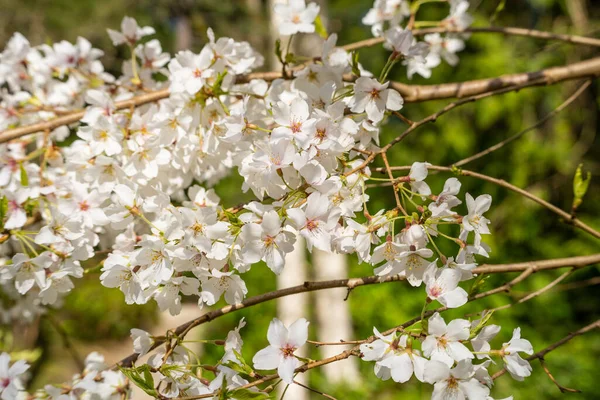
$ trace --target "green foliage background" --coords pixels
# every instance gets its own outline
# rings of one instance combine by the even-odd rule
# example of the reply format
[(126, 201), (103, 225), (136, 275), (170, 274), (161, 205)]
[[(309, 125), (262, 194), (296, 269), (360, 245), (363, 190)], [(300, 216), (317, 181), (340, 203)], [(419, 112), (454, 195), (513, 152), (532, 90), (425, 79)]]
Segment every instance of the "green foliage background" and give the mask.
[[(72, 41), (79, 35), (89, 38), (95, 46), (105, 50), (107, 67), (117, 73), (119, 52), (112, 47), (104, 29), (117, 28), (123, 15), (135, 16), (140, 23), (155, 26), (165, 49), (173, 53), (175, 16), (189, 15), (194, 34), (193, 49), (199, 50), (206, 41), (205, 30), (211, 25), (217, 34), (247, 40), (264, 53), (270, 46), (265, 11), (253, 12), (246, 1), (225, 0), (171, 1), (3, 0), (0, 16), (0, 45), (18, 30), (37, 43), (66, 39)], [(469, 164), (465, 167), (502, 179), (526, 189), (568, 211), (572, 201), (572, 177), (579, 162), (595, 176), (578, 215), (599, 230), (600, 190), (598, 184), (600, 150), (598, 136), (598, 84), (596, 80), (566, 111), (496, 153)], [(391, 165), (408, 165), (416, 160), (446, 166), (492, 145), (536, 122), (566, 99), (579, 85), (575, 81), (552, 86), (529, 89), (468, 104), (417, 130), (389, 154)], [(491, 264), (591, 254), (599, 250), (598, 241), (565, 224), (539, 206), (501, 188), (464, 177), (462, 191), (476, 195), (489, 192), (495, 200), (488, 217), (493, 221), (493, 235), (486, 239), (492, 247)], [(507, 73), (532, 71), (597, 56), (597, 49), (491, 34), (472, 35), (457, 67), (440, 66), (429, 80), (415, 78), (412, 83), (441, 83), (490, 77)], [(504, 328), (498, 341), (508, 340), (514, 327), (519, 326), (537, 351), (599, 317), (600, 303), (596, 286), (570, 291), (553, 291), (521, 305), (494, 314), (493, 321)], [(582, 390), (582, 394), (561, 394), (535, 362), (533, 376), (521, 384), (506, 376), (498, 380), (492, 394), (501, 398), (513, 393), (516, 399), (597, 399), (598, 358), (600, 354), (600, 335), (594, 333), (574, 340), (546, 357), (549, 368), (562, 385)], [(126, 340), (129, 327), (149, 327), (156, 316), (156, 307), (125, 306), (118, 291), (100, 290), (96, 277), (88, 277), (68, 299), (65, 310), (55, 313), (69, 334), (83, 342), (111, 338)], [(592, 1), (531, 0), (506, 2), (505, 8), (496, 15), (494, 25), (524, 27), (558, 32), (594, 35), (600, 27), (600, 6)], [(373, 325), (384, 330), (419, 314), (423, 299), (422, 291), (401, 283), (359, 288), (349, 298), (357, 339), (370, 335)], [(402, 385), (375, 379), (371, 363), (359, 363), (364, 378), (360, 388), (334, 387), (317, 371), (310, 372), (310, 385), (341, 399), (427, 399), (431, 388), (414, 382)], [(202, 331), (204, 339), (222, 338), (244, 315), (249, 325), (243, 330), (244, 354), (248, 359), (266, 343), (266, 325), (277, 314), (274, 302), (226, 316)], [(343, 44), (371, 37), (369, 28), (359, 22), (373, 2), (369, 0), (331, 0), (327, 2), (330, 32), (337, 32)], [(256, 265), (246, 276), (250, 296), (275, 289), (275, 277), (264, 265)], [(38, 345), (47, 351), (42, 364), (58, 368), (64, 362), (51, 357), (61, 340), (51, 327), (42, 328)], [(501, 293), (446, 314), (453, 317), (506, 304), (515, 298)], [(234, 205), (250, 195), (240, 194), (240, 178), (232, 177), (216, 186), (226, 205)], [(543, 287), (563, 271), (549, 271), (535, 275), (515, 288), (515, 296)], [(449, 100), (405, 105), (403, 113), (415, 121), (442, 108)], [(381, 47), (360, 50), (360, 60), (369, 70), (380, 71), (388, 55)], [(500, 1), (475, 1), (475, 26), (488, 26)], [(393, 207), (393, 198), (389, 189), (373, 189), (370, 211)], [(445, 17), (447, 6), (434, 4), (422, 7), (418, 20), (433, 20)], [(399, 134), (406, 126), (394, 118), (383, 129), (382, 144)], [(588, 279), (598, 275), (598, 265), (574, 273), (566, 282)], [(351, 258), (350, 276), (370, 275), (373, 269)], [(434, 192), (439, 191), (450, 174), (437, 174), (429, 181)], [(407, 82), (404, 68), (396, 67), (389, 79)], [(489, 288), (514, 277), (506, 274), (489, 279)], [(218, 358), (221, 350), (206, 347), (206, 362)], [(33, 386), (41, 386), (51, 372), (38, 374)], [(585, 6), (583, 16), (574, 11), (574, 3)], [(441, 250), (455, 253), (451, 246)], [(318, 349), (310, 357), (319, 358)]]

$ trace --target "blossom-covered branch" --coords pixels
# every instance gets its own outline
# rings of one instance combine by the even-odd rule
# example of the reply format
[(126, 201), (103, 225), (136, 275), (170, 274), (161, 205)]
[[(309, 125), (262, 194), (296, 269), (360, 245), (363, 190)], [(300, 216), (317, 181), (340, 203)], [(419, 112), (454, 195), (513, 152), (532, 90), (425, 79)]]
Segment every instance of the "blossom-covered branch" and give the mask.
[[(290, 36), (287, 47), (278, 40), (274, 54), (283, 65), (282, 72), (256, 72), (265, 60), (250, 44), (207, 32), (208, 41), (198, 54), (186, 49), (171, 57), (154, 38), (154, 29), (125, 16), (119, 31), (108, 29), (109, 38), (129, 54), (118, 77), (106, 72), (99, 51), (85, 39), (34, 46), (17, 32), (0, 55), (0, 223), (2, 314), (4, 322), (32, 321), (59, 304), (85, 274), (97, 273), (104, 288), (121, 291), (127, 304), (157, 303), (159, 310), (179, 315), (184, 299), (196, 301), (199, 309), (227, 303), (157, 337), (137, 328), (131, 331), (134, 353), (110, 369), (95, 352), (85, 359), (82, 372), (65, 385), (48, 385), (29, 396), (21, 384), (28, 365), (0, 355), (1, 395), (44, 399), (68, 397), (128, 398), (133, 384), (155, 398), (265, 398), (267, 389), (257, 389), (262, 383), (279, 378), (287, 385), (295, 384), (295, 374), (355, 355), (373, 364), (376, 377), (403, 383), (412, 378), (433, 386), (433, 399), (457, 397), (488, 400), (492, 383), (488, 370), (494, 357), (502, 361), (515, 380), (530, 376), (532, 367), (519, 353), (533, 354), (533, 347), (515, 327), (511, 341), (497, 346), (491, 342), (501, 328), (491, 323), (489, 312), (474, 322), (460, 318), (445, 322), (442, 312), (510, 289), (537, 271), (564, 267), (579, 268), (599, 262), (600, 254), (504, 265), (477, 264), (493, 250), (485, 241), (492, 232), (486, 214), (493, 204), (490, 194), (461, 193), (461, 182), (453, 176), (441, 188), (429, 187), (429, 170), (453, 170), (413, 159), (406, 176), (394, 177), (387, 152), (418, 128), (463, 104), (527, 87), (599, 75), (599, 58), (534, 72), (445, 85), (410, 85), (388, 81), (393, 68), (404, 67), (408, 79), (417, 74), (427, 79), (442, 62), (456, 66), (472, 20), (465, 0), (432, 2), (447, 8), (448, 15), (434, 25), (447, 31), (432, 31), (416, 40), (417, 10), (428, 1), (376, 0), (363, 20), (390, 55), (381, 71), (367, 71), (347, 48), (337, 46), (337, 34), (327, 35), (319, 20), (319, 5), (301, 0), (290, 0), (274, 7), (279, 34)], [(375, 327), (375, 334), (336, 356), (317, 361), (300, 358), (298, 350), (307, 343), (309, 321), (302, 317), (288, 327), (275, 317), (266, 329), (268, 345), (247, 362), (242, 355), (242, 329), (253, 321), (242, 320), (224, 339), (203, 341), (223, 348), (222, 358), (213, 365), (205, 364), (186, 346), (188, 333), (195, 327), (235, 311), (289, 295), (338, 287), (350, 291), (359, 286), (398, 281), (421, 288), (422, 314), (381, 334)], [(353, 256), (373, 267), (373, 276), (312, 282), (251, 297), (244, 276), (259, 267), (277, 276), (286, 268), (286, 258), (298, 246), (297, 237), (302, 237), (308, 249)], [(233, 174), (239, 174), (242, 192), (251, 192), (254, 200), (228, 208), (211, 186)], [(497, 183), (541, 204), (575, 226), (597, 237), (599, 233), (574, 216), (508, 183), (465, 170), (458, 173)], [(429, 117), (415, 122), (402, 112), (405, 102), (460, 97)], [(305, 61), (291, 51), (292, 38), (319, 30), (323, 37), (320, 54)], [(369, 189), (372, 181), (383, 181), (392, 187), (394, 208), (374, 210)], [(483, 292), (477, 279), (467, 293), (466, 283), (487, 273), (520, 272), (516, 279)], [(409, 127), (388, 143), (380, 145), (381, 126), (394, 115)], [(590, 182), (580, 174), (575, 196), (580, 204)], [(387, 178), (372, 175), (371, 164), (380, 156)], [(150, 353), (148, 361), (135, 365), (139, 357)], [(264, 376), (258, 370), (278, 373)]]

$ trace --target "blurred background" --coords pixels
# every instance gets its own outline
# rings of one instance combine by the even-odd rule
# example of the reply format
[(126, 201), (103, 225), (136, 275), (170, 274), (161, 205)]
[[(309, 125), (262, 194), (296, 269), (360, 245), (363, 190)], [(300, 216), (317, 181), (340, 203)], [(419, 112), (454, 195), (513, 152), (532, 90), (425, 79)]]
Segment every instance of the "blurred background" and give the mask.
[[(0, 47), (18, 30), (34, 44), (87, 37), (94, 46), (106, 52), (103, 60), (108, 71), (118, 75), (122, 48), (114, 49), (105, 28), (118, 29), (123, 15), (133, 16), (142, 25), (154, 26), (164, 49), (172, 54), (185, 47), (198, 52), (207, 41), (206, 29), (211, 26), (217, 35), (246, 40), (269, 59), (274, 38), (270, 31), (269, 0), (102, 0), (0, 0)], [(103, 289), (94, 273), (79, 281), (63, 307), (29, 327), (3, 327), (1, 344), (6, 348), (30, 347), (23, 354), (35, 361), (31, 389), (68, 379), (78, 369), (72, 351), (82, 357), (96, 349), (113, 362), (131, 353), (130, 328), (139, 327), (159, 334), (203, 312), (192, 302), (177, 319), (159, 314), (154, 304), (127, 307), (119, 290)], [(600, 192), (597, 178), (600, 173), (600, 142), (598, 138), (598, 81), (594, 81), (565, 111), (500, 150), (464, 166), (520, 186), (567, 211), (571, 208), (573, 175), (579, 162), (593, 174), (593, 180), (578, 216), (596, 229), (600, 228)], [(482, 100), (462, 107), (419, 129), (388, 154), (392, 165), (409, 165), (416, 160), (446, 166), (484, 149), (528, 127), (558, 106), (582, 84), (574, 81), (553, 86), (534, 88)], [(529, 201), (496, 186), (464, 177), (462, 191), (476, 195), (489, 192), (495, 199), (488, 216), (493, 222), (491, 236), (485, 238), (492, 248), (490, 263), (503, 263), (591, 254), (600, 250), (597, 240), (559, 221), (555, 215)], [(312, 295), (290, 300), (291, 306), (312, 322), (310, 338), (325, 340), (356, 339), (370, 335), (373, 325), (385, 330), (419, 314), (423, 299), (423, 291), (401, 283), (357, 288), (344, 304), (345, 290), (318, 300)], [(551, 291), (528, 302), (494, 314), (493, 322), (504, 327), (496, 344), (508, 341), (514, 327), (522, 326), (522, 335), (531, 341), (537, 351), (598, 318), (600, 311), (598, 291), (598, 266), (591, 266), (576, 272)], [(480, 34), (471, 36), (456, 68), (442, 65), (434, 70), (431, 80), (413, 79), (412, 83), (441, 83), (491, 77), (507, 73), (533, 71), (598, 56), (595, 48), (492, 34)], [(546, 357), (548, 367), (562, 385), (582, 390), (580, 394), (562, 394), (535, 362), (533, 376), (521, 384), (506, 376), (498, 379), (492, 393), (500, 399), (514, 393), (515, 399), (598, 399), (597, 385), (600, 350), (600, 335), (594, 333), (577, 338)], [(471, 0), (475, 26), (512, 26), (599, 37), (600, 3), (590, 0)], [(373, 364), (355, 361), (342, 367), (342, 374), (320, 370), (310, 372), (305, 383), (339, 399), (428, 399), (432, 387), (413, 382), (401, 385), (376, 379), (372, 371)], [(277, 313), (277, 303), (269, 303), (228, 315), (193, 332), (197, 339), (222, 339), (243, 315), (249, 324), (242, 330), (246, 360), (266, 344), (266, 325)], [(329, 32), (337, 32), (340, 45), (371, 37), (370, 28), (359, 23), (372, 4), (372, 0), (322, 0), (321, 4)], [(514, 288), (510, 295), (498, 294), (446, 314), (452, 318), (506, 304), (549, 283), (564, 271), (548, 271), (534, 275)], [(267, 267), (259, 265), (243, 276), (252, 295), (276, 289), (277, 279)], [(227, 207), (252, 198), (250, 194), (240, 194), (241, 179), (234, 173), (215, 188)], [(320, 307), (338, 307), (349, 316), (344, 320), (344, 337), (334, 330), (319, 330), (328, 323), (317, 315)], [(371, 71), (380, 71), (388, 55), (381, 47), (360, 50), (360, 62)], [(406, 105), (402, 113), (416, 121), (442, 108), (448, 100)], [(325, 261), (298, 254), (297, 262), (304, 265), (305, 279), (322, 279)], [(370, 211), (394, 207), (394, 199), (389, 188), (371, 189)], [(418, 20), (438, 20), (447, 16), (447, 5), (425, 5), (418, 14)], [(346, 259), (349, 277), (372, 275), (372, 266), (358, 264), (355, 257)], [(386, 143), (406, 127), (394, 118), (383, 128), (382, 143)], [(222, 348), (201, 347), (203, 364), (220, 358)], [(436, 194), (450, 174), (436, 174), (428, 181)], [(515, 276), (508, 274), (491, 277), (485, 286), (499, 285)], [(405, 68), (397, 66), (389, 78), (407, 83)], [(312, 359), (323, 358), (322, 348), (312, 348), (309, 355)], [(320, 395), (305, 392), (303, 399), (316, 398)], [(441, 250), (453, 255), (455, 248), (448, 246)]]

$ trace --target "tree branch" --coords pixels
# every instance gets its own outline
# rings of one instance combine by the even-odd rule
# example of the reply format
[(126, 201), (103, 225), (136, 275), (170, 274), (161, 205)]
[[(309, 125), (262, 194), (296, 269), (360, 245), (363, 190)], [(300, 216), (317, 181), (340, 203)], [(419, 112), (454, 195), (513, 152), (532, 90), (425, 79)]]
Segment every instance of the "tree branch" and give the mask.
[[(497, 33), (514, 36), (521, 36), (547, 40), (554, 40), (566, 42), (574, 44), (585, 45), (600, 47), (600, 39), (582, 36), (562, 34), (558, 34), (542, 31), (530, 29), (526, 29), (515, 27), (474, 27), (463, 29), (437, 27), (435, 28), (413, 29), (411, 33), (415, 36), (421, 36), (433, 33)], [(342, 47), (346, 50), (351, 51), (356, 50), (361, 48), (370, 47), (383, 43), (384, 39), (380, 37), (363, 40)]]
[(573, 94), (557, 107), (540, 119), (534, 124), (528, 127), (500, 142), (484, 150), (452, 164), (455, 167), (461, 166), (487, 155), (503, 147), (507, 144), (519, 138), (528, 132), (539, 127), (562, 111), (581, 95), (591, 84), (593, 80), (585, 80)]
[[(404, 281), (404, 277), (394, 276), (382, 279), (377, 276), (369, 276), (369, 277), (307, 282), (301, 285), (274, 291), (251, 297), (239, 303), (208, 312), (197, 318), (170, 330), (177, 336), (183, 336), (195, 327), (213, 320), (226, 314), (275, 299), (295, 294), (332, 288), (343, 287), (350, 289), (361, 286), (384, 282)], [(531, 270), (528, 274), (542, 270), (559, 268), (567, 266), (582, 267), (600, 262), (600, 253), (593, 255), (519, 263), (499, 265), (491, 265), (485, 264), (472, 270), (475, 274), (490, 273), (515, 272)], [(132, 365), (138, 359), (138, 354), (134, 353), (120, 360), (116, 365), (127, 367)], [(151, 349), (155, 349), (166, 342), (166, 338), (154, 338), (154, 344)], [(483, 297), (479, 295), (476, 299)]]
[(435, 85), (409, 85), (392, 81), (390, 86), (398, 91), (403, 97), (405, 102), (421, 102), (431, 100), (451, 98), (463, 98), (503, 88), (515, 88), (528, 83), (529, 86), (549, 85), (568, 80), (596, 77), (600, 75), (600, 57), (595, 58), (558, 67), (553, 67), (534, 72), (510, 74), (492, 78), (475, 80), (458, 83), (450, 83)]
[[(320, 360), (307, 363), (296, 369), (294, 373), (302, 373), (315, 368), (348, 358), (351, 356), (360, 356), (360, 345), (358, 344), (351, 349), (346, 350), (334, 356)], [(529, 357), (529, 360), (542, 357), (549, 352), (560, 346), (576, 336), (584, 333), (595, 328), (600, 327), (600, 320), (572, 334), (551, 346), (541, 352)], [(240, 387), (239, 389), (248, 389), (278, 378), (279, 374), (271, 374)], [(412, 325), (421, 320), (421, 317), (417, 317), (382, 333), (382, 335), (387, 335), (403, 329)], [(215, 393), (196, 396), (182, 397), (177, 398), (177, 400), (195, 400), (214, 397)], [(437, 309), (428, 311), (424, 314), (427, 317), (432, 315), (436, 312), (446, 311), (447, 307), (441, 307)], [(531, 266), (516, 278), (522, 280), (531, 274)], [(482, 296), (470, 297), (469, 302), (493, 294), (490, 290)], [(370, 343), (378, 338), (373, 335), (368, 338), (357, 342), (364, 343)], [(493, 376), (493, 380), (507, 371), (503, 370), (504, 372), (500, 371)], [(514, 284), (515, 280), (510, 282)]]
[[(583, 78), (595, 77), (600, 75), (600, 56), (589, 60), (529, 73), (505, 75), (494, 78), (438, 85), (410, 85), (394, 82), (390, 86), (399, 91), (404, 98), (405, 102), (419, 102), (437, 99), (458, 98), (480, 94), (500, 89), (517, 90), (524, 87), (555, 84), (562, 81)], [(60, 126), (76, 123), (83, 117), (85, 111), (76, 111), (56, 118), (49, 121), (41, 122), (11, 129), (0, 132), (0, 144), (17, 138), (42, 131), (55, 129)], [(143, 94), (115, 104), (116, 110), (139, 106), (164, 99), (170, 95), (167, 88)], [(281, 72), (274, 71), (270, 72), (254, 73), (236, 77), (236, 83), (243, 83), (253, 79), (263, 79), (269, 81), (282, 77)], [(353, 77), (344, 77), (348, 80), (353, 80)], [(505, 93), (499, 92), (494, 94)]]
[[(437, 171), (452, 172), (462, 176), (468, 176), (483, 180), (503, 187), (519, 194), (541, 205), (547, 209), (558, 215), (563, 219), (565, 223), (573, 225), (597, 238), (600, 238), (600, 232), (586, 224), (577, 218), (574, 218), (568, 213), (548, 202), (528, 192), (501, 179), (494, 178), (483, 174), (468, 170), (450, 168), (452, 167), (436, 166), (428, 166), (428, 169)], [(410, 170), (411, 166), (397, 166), (395, 167), (391, 167), (391, 170)], [(385, 172), (386, 170), (382, 168), (376, 168), (375, 171), (381, 172)], [(392, 185), (391, 184), (383, 184), (379, 186), (382, 186)]]

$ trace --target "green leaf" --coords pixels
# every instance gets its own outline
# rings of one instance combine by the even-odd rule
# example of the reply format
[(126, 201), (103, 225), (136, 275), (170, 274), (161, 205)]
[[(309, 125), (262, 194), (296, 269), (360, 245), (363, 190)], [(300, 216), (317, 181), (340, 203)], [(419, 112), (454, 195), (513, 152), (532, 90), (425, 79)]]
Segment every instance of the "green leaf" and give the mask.
[(351, 56), (352, 62), (352, 72), (355, 76), (360, 77), (361, 75), (359, 67), (359, 55), (358, 51), (353, 51)]
[(484, 274), (479, 274), (473, 283), (469, 291), (469, 296), (471, 296), (479, 292), (480, 289), (482, 288), (489, 276)]
[(285, 61), (286, 64), (292, 64), (296, 63), (296, 59), (297, 61), (295, 54), (291, 52), (290, 52), (286, 54)]
[(478, 335), (481, 330), (487, 325), (493, 314), (493, 311), (487, 313), (482, 317), (477, 326), (471, 329), (470, 335), (470, 339), (471, 339)]
[[(153, 378), (150, 371), (150, 365), (145, 364), (136, 368), (127, 368), (119, 367), (120, 371), (126, 376), (137, 386), (149, 395), (154, 397), (158, 397), (158, 393), (154, 387), (154, 383)], [(143, 378), (140, 373), (141, 372), (143, 373)]]
[(506, 4), (506, 0), (500, 0), (494, 12), (494, 13), (490, 19), (490, 23), (493, 23), (497, 17), (504, 9)]
[(28, 181), (28, 176), (23, 164), (24, 163), (20, 163), (20, 173), (21, 185), (24, 186), (28, 186), (29, 182)]
[(573, 182), (573, 189), (574, 195), (573, 204), (572, 208), (575, 210), (580, 206), (587, 191), (591, 180), (591, 173), (588, 171), (584, 179), (582, 169), (583, 164), (579, 164), (576, 171)]
[(0, 198), (0, 229), (4, 229), (4, 220), (7, 214), (8, 208), (8, 199), (6, 196), (2, 196), (2, 198)]
[(220, 95), (224, 93), (224, 92), (221, 87), (224, 79), (227, 74), (226, 70), (218, 74), (217, 78), (213, 86), (212, 87), (213, 93), (216, 95)]
[(277, 39), (275, 43), (275, 54), (278, 60), (283, 64), (284, 62), (282, 54), (281, 44), (281, 40), (279, 39)]
[(316, 33), (320, 35), (322, 38), (327, 39), (328, 35), (326, 28), (324, 25), (320, 15), (318, 15), (315, 20), (315, 29)]
[(254, 372), (253, 368), (249, 365), (246, 362), (242, 355), (234, 349), (232, 349), (238, 361), (237, 363), (231, 360), (224, 364), (223, 365), (235, 371), (248, 376), (252, 376)]

